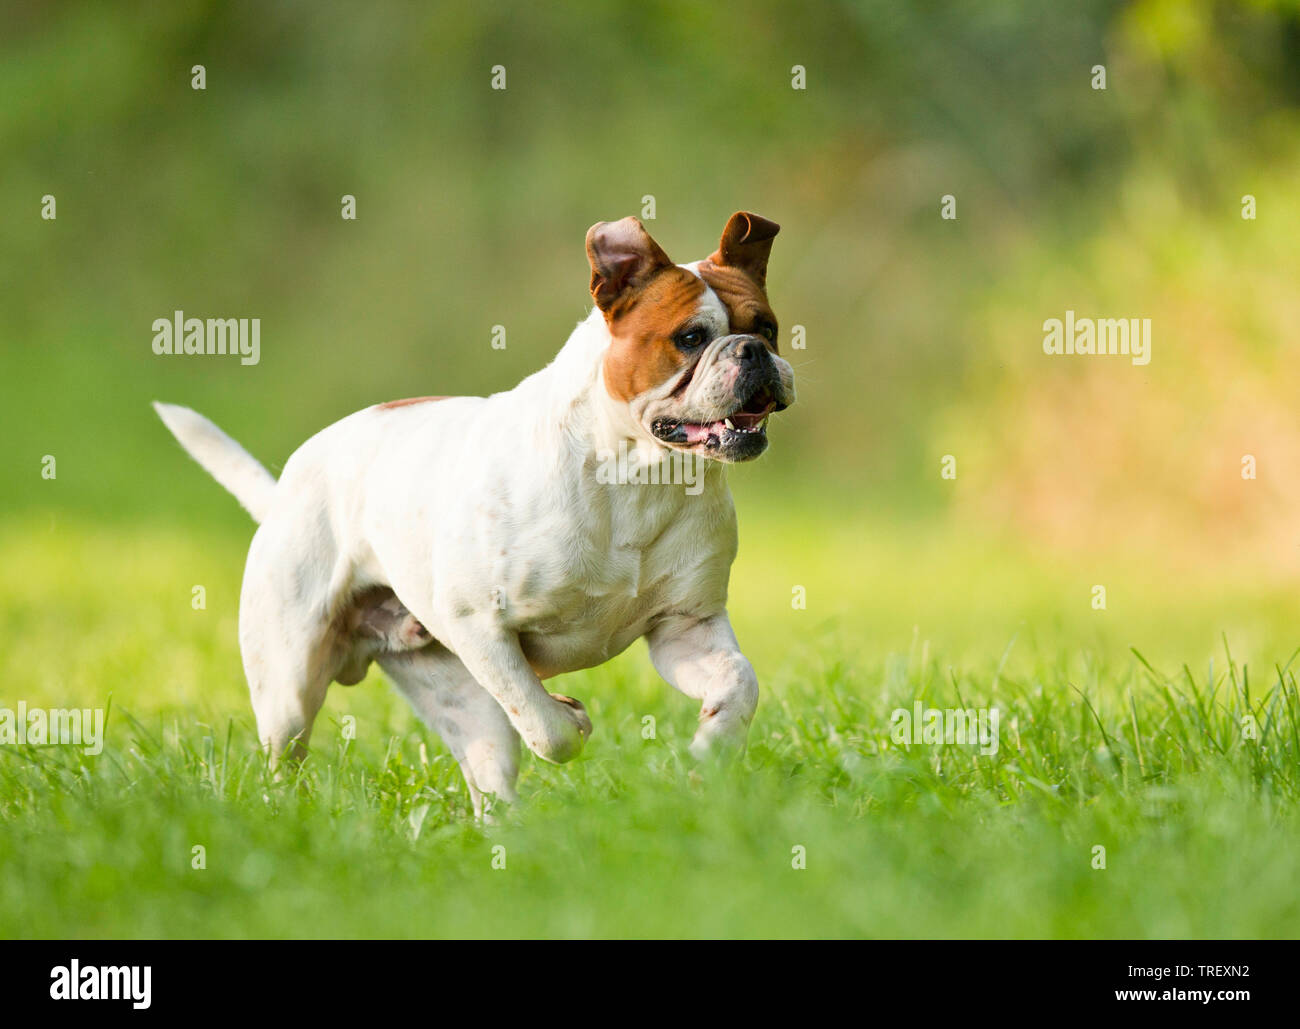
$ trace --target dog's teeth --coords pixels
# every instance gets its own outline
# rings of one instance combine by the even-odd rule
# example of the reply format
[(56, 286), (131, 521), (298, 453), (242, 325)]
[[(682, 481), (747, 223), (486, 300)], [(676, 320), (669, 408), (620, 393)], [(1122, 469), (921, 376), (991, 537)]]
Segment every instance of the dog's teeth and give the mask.
[(727, 429), (733, 430), (736, 428), (730, 418), (724, 419), (724, 424)]

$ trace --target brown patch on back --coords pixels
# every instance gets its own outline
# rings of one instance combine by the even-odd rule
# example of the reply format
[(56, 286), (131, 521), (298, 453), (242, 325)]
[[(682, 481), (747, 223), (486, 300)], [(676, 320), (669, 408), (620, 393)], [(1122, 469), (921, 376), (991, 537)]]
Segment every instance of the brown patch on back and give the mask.
[[(760, 326), (769, 322), (775, 330), (779, 327), (763, 288), (744, 271), (736, 267), (717, 264), (711, 258), (701, 262), (698, 266), (700, 276), (715, 293), (728, 311), (731, 333), (750, 333), (759, 334)], [(776, 341), (765, 341), (770, 350), (777, 352)]]
[(672, 266), (658, 272), (639, 290), (622, 298), (605, 313), (613, 340), (604, 359), (603, 376), (610, 395), (626, 402), (665, 382), (687, 362), (688, 358), (677, 347), (671, 336), (697, 311), (705, 283), (685, 269)]
[(381, 403), (373, 406), (379, 410), (386, 410), (398, 408), (416, 404), (439, 401), (452, 398), (447, 396), (422, 396), (418, 397), (401, 399)]

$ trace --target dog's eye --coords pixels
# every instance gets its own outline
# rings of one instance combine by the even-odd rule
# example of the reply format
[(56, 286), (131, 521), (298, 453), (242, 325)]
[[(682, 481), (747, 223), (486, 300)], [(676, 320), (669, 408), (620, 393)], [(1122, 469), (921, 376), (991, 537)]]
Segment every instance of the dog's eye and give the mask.
[(770, 342), (774, 342), (776, 338), (776, 330), (775, 326), (769, 323), (763, 323), (758, 330), (759, 334)]
[(674, 338), (675, 343), (681, 350), (694, 350), (703, 344), (706, 339), (705, 329), (697, 328), (690, 328), (678, 333)]

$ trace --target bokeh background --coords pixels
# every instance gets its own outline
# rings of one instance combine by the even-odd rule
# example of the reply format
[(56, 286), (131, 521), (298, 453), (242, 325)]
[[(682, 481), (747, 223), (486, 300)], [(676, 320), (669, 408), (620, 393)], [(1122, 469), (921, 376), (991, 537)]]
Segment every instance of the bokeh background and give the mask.
[[(1300, 421), (1293, 414), (1297, 378), (1300, 40), (1295, 3), (1139, 3), (891, 5), (822, 3), (792, 17), (786, 4), (396, 5), (363, 13), (308, 4), (176, 3), (139, 11), (6, 3), (0, 72), (0, 263), (7, 458), (0, 487), (8, 515), (228, 526), (233, 512), (200, 473), (181, 466), (146, 403), (160, 397), (200, 408), (274, 466), (313, 431), (364, 404), (416, 392), (479, 393), (506, 388), (549, 359), (588, 304), (582, 237), (589, 223), (640, 212), (647, 193), (657, 202), (651, 230), (679, 261), (706, 255), (733, 209), (752, 208), (782, 223), (770, 289), (784, 328), (806, 326), (807, 350), (794, 352), (803, 403), (778, 423), (770, 457), (734, 477), (763, 504), (795, 498), (838, 523), (958, 519), (962, 533), (988, 530), (1049, 551), (1167, 558), (1179, 573), (1275, 580), (1300, 574)], [(261, 317), (262, 364), (155, 357), (150, 322), (178, 308), (199, 316)], [(1153, 363), (1045, 357), (1040, 324), (1070, 307), (1081, 315), (1152, 318)], [(57, 486), (35, 475), (46, 452), (60, 459)], [(942, 454), (958, 458), (957, 481), (939, 479)], [(340, 219), (342, 194), (358, 197), (358, 220)], [(1242, 481), (1241, 455), (1257, 456), (1259, 479)], [(57, 222), (38, 217), (44, 194), (57, 196)], [(940, 220), (941, 195), (957, 197), (957, 220)], [(191, 65), (206, 65), (207, 90), (190, 89)], [(492, 325), (507, 326), (507, 350), (489, 347)], [(492, 66), (507, 67), (507, 90), (489, 89)], [(1108, 89), (1091, 89), (1092, 65), (1106, 65)], [(1241, 219), (1242, 195), (1257, 197), (1258, 219)], [(807, 67), (807, 90), (790, 88), (793, 65)]]
[[(773, 423), (770, 454), (732, 473), (743, 537), (733, 583), (733, 619), (764, 680), (840, 667), (865, 697), (880, 684), (851, 678), (857, 659), (925, 664), (932, 653), (999, 671), (1132, 656), (1202, 667), (1229, 642), (1235, 659), (1281, 667), (1300, 641), (1300, 4), (1278, 0), (1036, 3), (610, 3), (345, 5), (178, 2), (140, 6), (6, 2), (0, 8), (0, 550), (5, 687), (30, 702), (114, 704), (181, 723), (195, 717), (252, 728), (233, 642), (239, 575), (251, 525), (232, 500), (182, 453), (148, 407), (155, 398), (189, 405), (211, 417), (275, 470), (309, 434), (364, 405), (401, 396), (501, 391), (549, 360), (589, 307), (583, 237), (590, 223), (656, 209), (646, 226), (677, 261), (708, 255), (730, 213), (747, 208), (781, 223), (768, 281), (801, 400)], [(151, 323), (179, 308), (192, 316), (261, 318), (261, 362), (154, 356)], [(1042, 322), (1065, 313), (1152, 320), (1153, 360), (1044, 356)], [(326, 713), (377, 701), (334, 690)], [(190, 609), (192, 584), (208, 587), (207, 611)], [(357, 220), (339, 217), (343, 194), (357, 197)], [(44, 194), (57, 197), (57, 221), (39, 217)], [(806, 350), (789, 349), (791, 326), (806, 328)], [(956, 196), (957, 220), (940, 219), (943, 195)], [(206, 66), (206, 90), (191, 89), (192, 65)], [(1091, 608), (1095, 584), (1107, 586), (1107, 611)], [(957, 458), (957, 479), (940, 478), (943, 455)], [(43, 455), (57, 458), (57, 480), (41, 478)], [(495, 65), (506, 67), (507, 89), (489, 88)], [(1242, 479), (1242, 456), (1255, 456), (1258, 478)], [(807, 589), (807, 610), (791, 608), (792, 587)], [(1107, 89), (1092, 89), (1093, 65), (1105, 65)], [(490, 346), (496, 324), (507, 327), (507, 349)], [(791, 89), (793, 66), (806, 68), (806, 90)], [(1256, 197), (1257, 218), (1241, 218), (1244, 195)]]

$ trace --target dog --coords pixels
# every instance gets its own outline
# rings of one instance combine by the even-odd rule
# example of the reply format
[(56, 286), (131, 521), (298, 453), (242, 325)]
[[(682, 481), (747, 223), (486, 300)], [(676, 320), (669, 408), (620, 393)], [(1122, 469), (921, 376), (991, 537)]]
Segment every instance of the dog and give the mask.
[[(700, 262), (675, 265), (635, 217), (595, 224), (585, 236), (594, 306), (550, 364), (508, 391), (484, 397), (419, 397), (366, 407), (314, 435), (289, 458), (279, 480), (209, 420), (186, 408), (157, 402), (156, 411), (184, 448), (260, 522), (249, 549), (240, 599), (239, 642), (260, 739), (273, 765), (301, 757), (330, 683), (356, 684), (375, 660), (459, 761), (478, 818), (497, 800), (515, 802), (520, 738), (536, 756), (556, 764), (576, 757), (593, 729), (583, 704), (542, 686), (552, 676), (601, 664), (644, 636), (654, 666), (667, 682), (702, 705), (690, 752), (697, 757), (743, 748), (759, 694), (755, 672), (739, 648), (726, 611), (729, 571), (737, 551), (737, 523), (724, 465), (755, 459), (768, 447), (767, 419), (795, 402), (793, 370), (777, 352), (778, 323), (766, 296), (767, 263), (778, 224), (739, 211), (728, 220), (716, 252)], [(696, 490), (611, 480), (601, 465), (618, 449), (641, 471), (691, 459), (701, 468)]]

